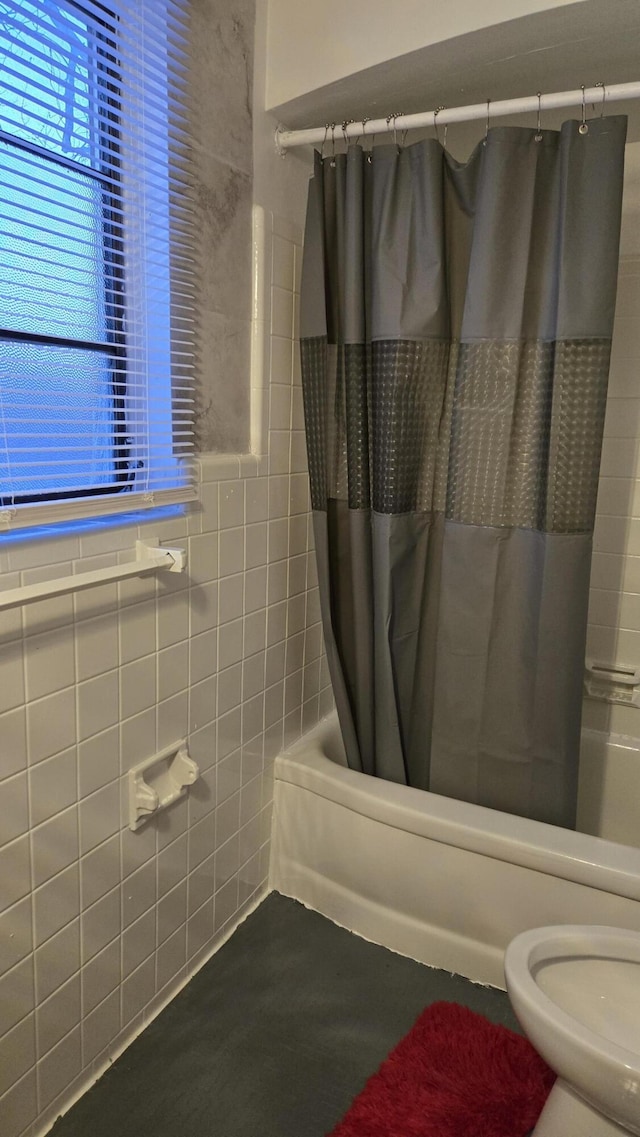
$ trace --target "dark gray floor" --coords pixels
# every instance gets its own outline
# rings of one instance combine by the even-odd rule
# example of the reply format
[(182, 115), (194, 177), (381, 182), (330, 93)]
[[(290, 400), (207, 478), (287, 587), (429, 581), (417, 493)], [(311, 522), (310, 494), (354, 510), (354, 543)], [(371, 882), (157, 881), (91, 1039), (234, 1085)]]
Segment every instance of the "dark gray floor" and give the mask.
[(501, 1024), (518, 1029), (505, 994), (426, 967), (359, 939), (293, 901), (273, 893), (89, 1092), (52, 1129), (56, 1137), (323, 1137), (338, 1121), (364, 1083), (426, 1005), (440, 999), (459, 1002)]

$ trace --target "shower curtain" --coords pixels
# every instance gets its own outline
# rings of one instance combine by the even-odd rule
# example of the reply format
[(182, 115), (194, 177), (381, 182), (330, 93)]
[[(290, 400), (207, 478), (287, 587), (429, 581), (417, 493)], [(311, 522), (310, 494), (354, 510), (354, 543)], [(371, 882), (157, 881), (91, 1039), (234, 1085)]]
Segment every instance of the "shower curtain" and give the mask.
[(574, 827), (591, 546), (615, 300), (626, 118), (618, 116), (591, 120), (585, 133), (571, 120), (558, 132), (509, 127), (492, 128), (465, 164), (457, 162), (433, 139), (404, 148), (387, 145), (316, 160), (308, 201), (301, 298), (301, 354), (310, 482), (325, 644), (349, 766), (370, 774), (551, 823)]

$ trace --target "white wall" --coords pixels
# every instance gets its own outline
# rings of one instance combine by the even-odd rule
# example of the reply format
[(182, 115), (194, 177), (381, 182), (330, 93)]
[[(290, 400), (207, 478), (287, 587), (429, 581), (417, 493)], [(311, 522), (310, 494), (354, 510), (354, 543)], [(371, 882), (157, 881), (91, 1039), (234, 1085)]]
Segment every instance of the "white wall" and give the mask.
[(508, 20), (574, 4), (575, 0), (481, 0), (450, 0), (446, 3), (428, 3), (424, 0), (397, 0), (392, 4), (385, 0), (324, 0), (320, 3), (306, 3), (299, 0), (268, 0), (268, 69), (266, 91), (266, 107), (273, 107), (371, 66), (433, 44)]
[(270, 11), (267, 0), (258, 0), (256, 8), (254, 89), (254, 127), (253, 142), (254, 202), (266, 211), (271, 212), (300, 228), (304, 225), (307, 185), (312, 169), (313, 156), (310, 148), (302, 148), (282, 156), (276, 150), (275, 133), (279, 121), (267, 112), (266, 106), (267, 84), (272, 75), (271, 60), (268, 67), (267, 41)]
[[(599, 662), (640, 666), (640, 242), (640, 143), (627, 146), (618, 292), (594, 542), (587, 652)], [(594, 729), (614, 732), (640, 739), (640, 709), (602, 703), (585, 699), (584, 725)]]

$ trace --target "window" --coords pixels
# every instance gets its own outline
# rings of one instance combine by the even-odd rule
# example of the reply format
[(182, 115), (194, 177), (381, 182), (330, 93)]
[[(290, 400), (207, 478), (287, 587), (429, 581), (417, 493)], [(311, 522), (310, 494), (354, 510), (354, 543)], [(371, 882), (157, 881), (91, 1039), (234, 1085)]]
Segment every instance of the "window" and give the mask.
[(122, 7), (54, 0), (0, 0), (0, 526), (5, 528), (186, 500), (194, 496), (191, 468), (191, 348), (190, 241), (182, 131), (184, 92), (181, 87), (182, 14), (173, 0), (128, 0)]

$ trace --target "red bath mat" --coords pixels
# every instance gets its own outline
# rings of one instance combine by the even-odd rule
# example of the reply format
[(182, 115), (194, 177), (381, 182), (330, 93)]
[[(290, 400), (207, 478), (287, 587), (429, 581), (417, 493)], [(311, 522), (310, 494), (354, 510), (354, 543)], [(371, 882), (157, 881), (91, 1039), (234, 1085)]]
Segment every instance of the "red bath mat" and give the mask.
[(429, 1006), (368, 1082), (330, 1137), (524, 1137), (534, 1127), (556, 1077), (526, 1039), (455, 1003), (439, 1002)]

